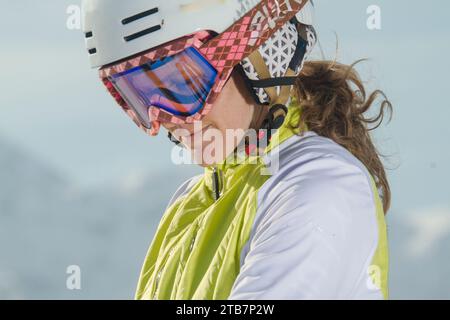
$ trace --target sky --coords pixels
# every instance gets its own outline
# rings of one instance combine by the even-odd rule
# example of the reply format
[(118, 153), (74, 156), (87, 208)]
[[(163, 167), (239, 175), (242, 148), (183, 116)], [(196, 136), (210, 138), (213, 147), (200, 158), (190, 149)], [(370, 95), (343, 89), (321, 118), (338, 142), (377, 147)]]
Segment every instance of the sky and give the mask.
[[(81, 30), (68, 30), (66, 24), (69, 16), (66, 11), (69, 5), (79, 5), (80, 1), (52, 0), (22, 0), (14, 1), (0, 0), (0, 11), (5, 13), (0, 21), (0, 68), (2, 76), (0, 80), (0, 136), (51, 165), (81, 188), (96, 188), (121, 180), (127, 181), (166, 172), (202, 172), (198, 167), (174, 166), (170, 161), (171, 144), (163, 134), (156, 138), (147, 137), (124, 114), (102, 87), (95, 70), (90, 70)], [(369, 89), (382, 89), (393, 103), (394, 113), (390, 123), (377, 129), (374, 138), (380, 151), (389, 156), (386, 165), (393, 195), (392, 214), (413, 216), (411, 224), (424, 226), (420, 236), (429, 241), (439, 241), (439, 235), (450, 230), (450, 192), (448, 186), (450, 175), (449, 121), (450, 115), (449, 94), (450, 50), (448, 13), (450, 9), (450, 3), (444, 0), (414, 1), (316, 0), (316, 26), (325, 59), (336, 59), (347, 64), (362, 58), (369, 59), (356, 67)], [(366, 23), (368, 16), (366, 10), (371, 5), (377, 5), (381, 10), (381, 30), (368, 30)], [(437, 222), (427, 223), (426, 212), (437, 212)], [(427, 241), (419, 241), (416, 250), (425, 250)], [(323, 58), (318, 46), (313, 56), (318, 59)]]

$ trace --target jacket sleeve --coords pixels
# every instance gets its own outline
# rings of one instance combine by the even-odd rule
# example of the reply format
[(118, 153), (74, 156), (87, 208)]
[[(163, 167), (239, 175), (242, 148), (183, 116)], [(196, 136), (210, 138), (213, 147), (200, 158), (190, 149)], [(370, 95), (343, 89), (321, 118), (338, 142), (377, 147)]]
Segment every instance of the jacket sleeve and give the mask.
[(367, 279), (367, 269), (377, 244), (377, 226), (375, 214), (375, 207), (368, 178), (360, 168), (332, 158), (316, 159), (316, 160), (294, 169), (288, 174), (281, 172), (281, 178), (276, 178), (265, 187), (260, 198), (252, 232), (244, 254), (241, 258), (241, 268), (228, 299), (351, 299)]

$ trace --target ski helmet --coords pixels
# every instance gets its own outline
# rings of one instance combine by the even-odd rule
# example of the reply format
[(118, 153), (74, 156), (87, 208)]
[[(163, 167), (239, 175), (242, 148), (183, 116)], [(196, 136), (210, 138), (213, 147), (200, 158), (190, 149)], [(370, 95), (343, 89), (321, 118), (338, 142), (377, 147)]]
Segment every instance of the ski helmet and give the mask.
[(211, 30), (218, 34), (223, 32), (256, 6), (261, 8), (253, 17), (252, 23), (257, 23), (267, 18), (267, 8), (278, 7), (282, 4), (290, 7), (292, 2), (303, 3), (302, 9), (289, 21), (279, 29), (250, 55), (242, 60), (241, 64), (257, 102), (271, 106), (273, 117), (284, 119), (286, 108), (296, 76), (300, 73), (304, 61), (311, 51), (316, 41), (316, 34), (313, 26), (313, 0), (172, 0), (168, 1), (154, 0), (134, 0), (122, 1), (100, 0), (83, 0), (82, 7), (83, 29), (91, 67), (100, 67), (114, 63), (189, 34), (204, 30)]

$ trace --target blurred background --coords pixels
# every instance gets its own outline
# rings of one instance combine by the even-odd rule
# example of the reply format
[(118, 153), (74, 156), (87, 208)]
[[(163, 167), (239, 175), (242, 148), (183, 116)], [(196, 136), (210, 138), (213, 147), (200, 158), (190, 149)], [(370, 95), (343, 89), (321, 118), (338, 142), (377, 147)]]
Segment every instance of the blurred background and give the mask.
[[(170, 159), (172, 145), (163, 133), (153, 140), (139, 131), (102, 87), (95, 70), (90, 70), (82, 32), (74, 26), (80, 1), (54, 0), (0, 0), (0, 72), (0, 299), (51, 299), (132, 299), (142, 262), (164, 209), (172, 194), (184, 180), (203, 171), (193, 165), (175, 166)], [(317, 28), (322, 50), (317, 47), (313, 58), (335, 59), (348, 64), (362, 58), (370, 58), (356, 67), (370, 90), (382, 88), (394, 105), (393, 121), (375, 131), (374, 139), (381, 152), (389, 156), (386, 162), (393, 195), (392, 207), (387, 217), (390, 246), (390, 292), (393, 299), (431, 298), (450, 299), (450, 171), (447, 166), (450, 161), (449, 91), (450, 50), (448, 14), (450, 7), (449, 1), (437, 0), (426, 2), (415, 1), (316, 0)], [(72, 264), (81, 268), (81, 290), (67, 290), (67, 268)], [(367, 26), (367, 7), (377, 5), (381, 10), (381, 30), (370, 30)]]

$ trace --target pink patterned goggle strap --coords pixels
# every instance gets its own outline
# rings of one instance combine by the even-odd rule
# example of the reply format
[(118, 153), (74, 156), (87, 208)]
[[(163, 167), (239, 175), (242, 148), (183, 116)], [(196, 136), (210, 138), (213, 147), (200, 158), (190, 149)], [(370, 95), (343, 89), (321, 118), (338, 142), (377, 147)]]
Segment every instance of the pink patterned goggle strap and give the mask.
[(278, 30), (291, 19), (306, 5), (309, 0), (263, 0), (225, 31), (202, 46), (199, 50), (220, 73), (224, 70), (233, 68), (252, 53), (272, 36)]
[(140, 66), (146, 63), (152, 62), (178, 53), (189, 47), (193, 46), (198, 48), (203, 45), (206, 40), (212, 37), (211, 33), (205, 31), (201, 31), (196, 33), (180, 38), (155, 48), (149, 50), (136, 56), (115, 64), (101, 68), (99, 71), (99, 76), (103, 79), (118, 73), (126, 71), (132, 68)]

